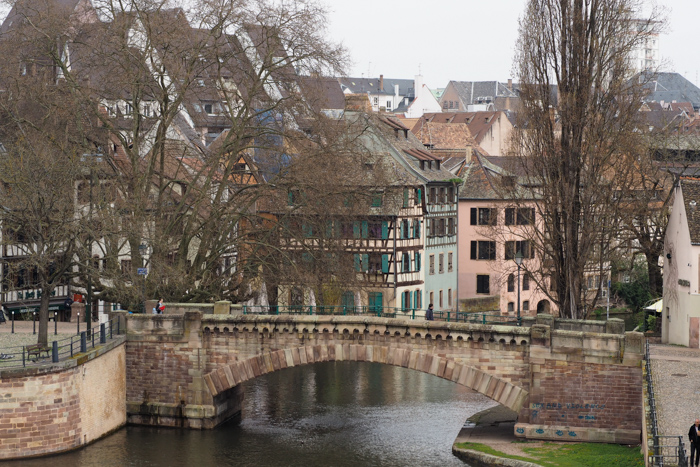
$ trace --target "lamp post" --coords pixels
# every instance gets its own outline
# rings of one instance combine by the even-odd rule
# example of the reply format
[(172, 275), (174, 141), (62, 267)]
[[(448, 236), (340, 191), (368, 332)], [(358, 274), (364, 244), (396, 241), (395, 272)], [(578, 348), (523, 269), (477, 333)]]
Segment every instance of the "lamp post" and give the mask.
[[(90, 164), (89, 169), (90, 183), (88, 220), (89, 224), (87, 276), (87, 298), (85, 306), (85, 316), (87, 333), (88, 337), (90, 336), (92, 320), (92, 274), (91, 270), (92, 266), (92, 252), (93, 240), (92, 231), (93, 191), (94, 182), (93, 171), (93, 165)], [(86, 162), (91, 159), (98, 163), (102, 162), (103, 154), (101, 153), (84, 153), (81, 157), (81, 162)]]
[(518, 250), (515, 255), (514, 259), (517, 265), (517, 325), (520, 326), (521, 324), (521, 314), (520, 291), (520, 271), (523, 260), (522, 251)]

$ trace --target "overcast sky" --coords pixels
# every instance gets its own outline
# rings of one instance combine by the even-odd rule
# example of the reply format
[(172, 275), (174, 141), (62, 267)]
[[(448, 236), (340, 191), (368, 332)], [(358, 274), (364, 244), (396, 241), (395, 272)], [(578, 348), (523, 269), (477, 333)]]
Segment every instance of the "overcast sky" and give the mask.
[[(349, 50), (353, 63), (349, 71), (352, 77), (377, 77), (381, 74), (388, 78), (412, 78), (420, 72), (429, 88), (444, 88), (450, 80), (477, 81), (497, 80), (504, 82), (513, 77), (512, 64), (519, 19), (524, 9), (526, 0), (324, 0), (329, 10), (329, 34), (332, 40), (343, 43)], [(666, 9), (667, 32), (660, 37), (660, 52), (665, 64), (661, 71), (677, 71), (695, 84), (700, 86), (700, 50), (697, 46), (700, 35), (700, 2), (696, 0), (657, 0), (658, 4)]]

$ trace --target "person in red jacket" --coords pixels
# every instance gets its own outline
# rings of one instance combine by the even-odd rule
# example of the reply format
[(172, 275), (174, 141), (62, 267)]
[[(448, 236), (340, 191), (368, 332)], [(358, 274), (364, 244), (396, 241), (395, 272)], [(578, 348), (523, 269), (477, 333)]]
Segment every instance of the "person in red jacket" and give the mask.
[(163, 298), (161, 298), (158, 303), (156, 307), (156, 310), (157, 314), (163, 314), (165, 307), (164, 303)]

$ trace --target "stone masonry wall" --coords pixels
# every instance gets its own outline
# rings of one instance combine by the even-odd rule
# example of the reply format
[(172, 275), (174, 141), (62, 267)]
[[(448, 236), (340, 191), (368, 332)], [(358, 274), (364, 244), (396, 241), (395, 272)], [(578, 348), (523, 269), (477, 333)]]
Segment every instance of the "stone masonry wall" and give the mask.
[(537, 372), (533, 372), (533, 385), (530, 395), (530, 423), (540, 425), (558, 425), (584, 427), (615, 427), (619, 429), (639, 430), (642, 424), (640, 404), (643, 380), (640, 368), (620, 365), (606, 365), (576, 362), (546, 361)]
[(92, 441), (124, 425), (126, 419), (124, 411), (125, 404), (124, 385), (124, 346), (120, 345), (96, 359), (90, 359), (81, 365), (73, 365), (67, 368), (39, 369), (35, 368), (3, 372), (0, 382), (0, 459), (7, 459), (45, 455), (70, 450)]

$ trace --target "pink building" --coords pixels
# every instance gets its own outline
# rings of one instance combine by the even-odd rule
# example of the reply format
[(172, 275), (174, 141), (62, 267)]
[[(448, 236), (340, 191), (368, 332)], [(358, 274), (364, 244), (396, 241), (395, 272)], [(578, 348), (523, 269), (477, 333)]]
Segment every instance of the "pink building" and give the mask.
[[(549, 282), (548, 274), (542, 272), (540, 256), (529, 239), (528, 231), (537, 227), (536, 208), (524, 205), (521, 200), (516, 204), (504, 196), (503, 192), (512, 193), (515, 177), (496, 162), (504, 162), (504, 158), (490, 158), (475, 151), (459, 175), (464, 181), (459, 193), (458, 214), (459, 223), (458, 236), (459, 251), (458, 262), (458, 292), (460, 311), (498, 311), (502, 314), (516, 315), (518, 308), (518, 289), (520, 293), (520, 316), (533, 315), (539, 312), (552, 312), (552, 302), (545, 292)], [(523, 257), (519, 273), (516, 258), (518, 251)]]

